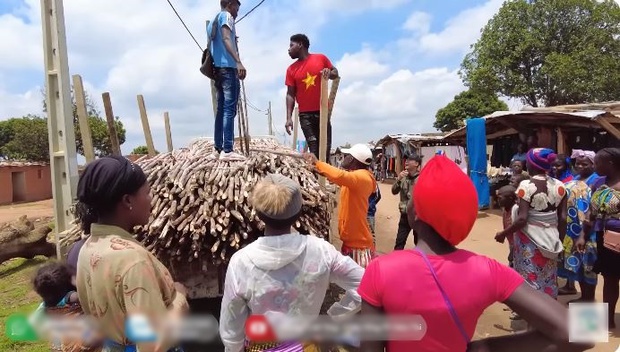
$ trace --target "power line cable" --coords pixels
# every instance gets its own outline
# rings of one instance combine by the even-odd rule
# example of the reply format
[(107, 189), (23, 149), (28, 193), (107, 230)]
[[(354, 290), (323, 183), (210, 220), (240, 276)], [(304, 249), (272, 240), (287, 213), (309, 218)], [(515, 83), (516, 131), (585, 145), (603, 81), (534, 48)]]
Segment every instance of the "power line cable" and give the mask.
[(251, 9), (244, 15), (239, 19), (235, 21), (235, 24), (238, 23), (245, 18), (255, 10), (261, 5), (265, 2), (265, 0), (261, 0), (260, 2)]
[(179, 14), (170, 0), (167, 0), (168, 3), (174, 12), (185, 28), (188, 33), (194, 41), (201, 51), (203, 51), (203, 49), (198, 42), (192, 33), (187, 26), (182, 18)]

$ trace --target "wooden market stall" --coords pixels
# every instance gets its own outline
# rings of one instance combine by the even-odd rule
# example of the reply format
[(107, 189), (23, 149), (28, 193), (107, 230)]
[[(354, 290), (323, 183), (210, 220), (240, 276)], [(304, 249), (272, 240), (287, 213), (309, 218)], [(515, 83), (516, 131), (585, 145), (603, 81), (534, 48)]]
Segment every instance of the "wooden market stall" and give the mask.
[[(497, 154), (497, 148), (503, 148), (507, 152), (515, 153), (517, 144), (523, 143), (529, 147), (545, 147), (553, 149), (559, 153), (570, 154), (572, 149), (582, 149), (597, 150), (610, 146), (620, 146), (620, 103), (610, 103), (590, 104), (537, 108), (527, 107), (520, 111), (499, 111), (485, 117), (487, 145), (493, 145), (493, 154)], [(464, 127), (450, 133), (444, 137), (445, 141), (466, 145), (466, 128)], [(503, 156), (495, 158), (491, 156), (492, 167), (508, 166), (505, 160), (509, 161), (510, 157)], [(497, 160), (504, 161), (498, 164)], [(537, 145), (527, 145), (533, 143)]]
[(420, 133), (418, 134), (393, 134), (385, 136), (376, 143), (377, 148), (381, 146), (383, 154), (388, 158), (386, 167), (388, 178), (396, 176), (404, 168), (404, 156), (416, 154), (423, 157), (422, 167), (437, 150), (441, 149), (452, 159), (463, 166), (465, 172), (466, 170), (465, 153), (464, 148), (451, 141), (444, 140), (445, 133)]

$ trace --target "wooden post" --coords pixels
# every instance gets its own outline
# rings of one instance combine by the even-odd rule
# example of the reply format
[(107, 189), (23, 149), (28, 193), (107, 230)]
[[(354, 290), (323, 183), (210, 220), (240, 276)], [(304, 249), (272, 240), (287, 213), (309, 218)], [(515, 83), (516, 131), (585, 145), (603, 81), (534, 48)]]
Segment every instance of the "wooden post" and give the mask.
[(298, 106), (296, 106), (295, 105), (293, 114), (294, 116), (293, 136), (293, 141), (292, 146), (295, 151), (297, 147), (298, 136), (299, 122), (299, 115)]
[(89, 163), (95, 159), (94, 149), (92, 141), (91, 130), (88, 121), (89, 121), (89, 117), (86, 106), (85, 94), (84, 92), (82, 79), (80, 75), (72, 75), (76, 103), (76, 107), (78, 120), (84, 153), (85, 158), (87, 163)]
[[(210, 80), (211, 93), (212, 99), (212, 104), (214, 116), (214, 120), (215, 119), (217, 112), (217, 91), (216, 89), (214, 80)], [(210, 22), (208, 19), (206, 22), (207, 34)]]
[[(328, 116), (329, 111), (328, 110), (328, 79), (321, 77), (320, 114), (320, 125), (319, 148), (319, 160), (325, 162), (329, 162), (326, 159), (327, 152), (328, 154), (327, 148)], [(321, 176), (319, 182), (321, 186), (325, 186), (325, 178)]]
[(104, 92), (102, 95), (108, 128), (110, 139), (112, 146), (112, 154), (120, 156), (121, 155), (120, 144), (118, 138), (118, 134), (116, 130), (115, 117), (113, 111), (109, 92)]
[(169, 117), (169, 113), (165, 111), (164, 115), (164, 119), (166, 136), (168, 152), (172, 152), (173, 150), (173, 146), (171, 132), (170, 122)]
[(566, 146), (564, 134), (562, 128), (557, 128), (556, 133), (557, 131), (557, 153), (560, 154), (566, 154)]
[(144, 99), (142, 95), (138, 95), (137, 98), (139, 110), (146, 142), (148, 150), (148, 155), (152, 157), (156, 155), (149, 123), (145, 105)]

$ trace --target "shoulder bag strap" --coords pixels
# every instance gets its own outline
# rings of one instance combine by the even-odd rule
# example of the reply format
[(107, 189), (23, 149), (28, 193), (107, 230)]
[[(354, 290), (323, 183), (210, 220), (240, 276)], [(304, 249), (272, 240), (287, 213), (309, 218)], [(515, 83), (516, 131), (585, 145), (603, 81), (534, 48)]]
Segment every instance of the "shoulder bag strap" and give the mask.
[(210, 49), (212, 41), (214, 40), (216, 35), (217, 29), (218, 28), (216, 24), (218, 20), (218, 18), (221, 12), (219, 12), (215, 17), (211, 24), (211, 34), (209, 37), (207, 45), (207, 49)]
[(470, 344), (470, 339), (465, 330), (457, 314), (446, 293), (441, 285), (433, 268), (425, 253), (418, 249), (414, 249), (419, 253), (420, 253), (431, 273), (442, 295), (452, 317), (454, 321), (461, 333), (466, 343)]

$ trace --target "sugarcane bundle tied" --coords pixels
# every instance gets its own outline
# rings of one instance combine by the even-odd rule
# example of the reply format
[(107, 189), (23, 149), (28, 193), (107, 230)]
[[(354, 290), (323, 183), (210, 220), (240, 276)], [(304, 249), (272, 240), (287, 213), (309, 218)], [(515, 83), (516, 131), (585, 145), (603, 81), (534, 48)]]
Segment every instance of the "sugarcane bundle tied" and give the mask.
[[(148, 158), (144, 157), (136, 161), (147, 175), (152, 195), (152, 215), (149, 224), (136, 229), (136, 237), (164, 263), (172, 267), (192, 261), (219, 266), (227, 262), (232, 254), (261, 235), (264, 225), (249, 203), (249, 196), (254, 186), (268, 173), (278, 173), (291, 178), (301, 184), (303, 195), (302, 215), (294, 225), (295, 229), (301, 233), (314, 235), (328, 239), (332, 214), (334, 207), (334, 196), (333, 192), (320, 187), (316, 176), (295, 153), (292, 149), (282, 146), (272, 139), (251, 139), (250, 154), (245, 160), (225, 161), (212, 158), (213, 144), (211, 140), (200, 139), (193, 142), (186, 148)], [(63, 241), (69, 242), (78, 238), (79, 231), (72, 229)]]

